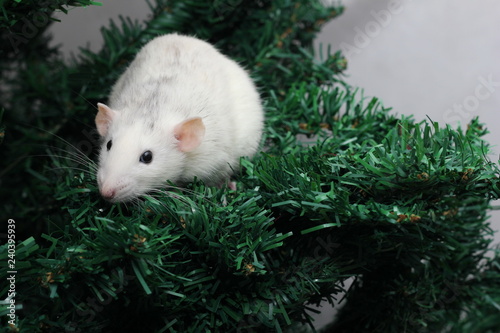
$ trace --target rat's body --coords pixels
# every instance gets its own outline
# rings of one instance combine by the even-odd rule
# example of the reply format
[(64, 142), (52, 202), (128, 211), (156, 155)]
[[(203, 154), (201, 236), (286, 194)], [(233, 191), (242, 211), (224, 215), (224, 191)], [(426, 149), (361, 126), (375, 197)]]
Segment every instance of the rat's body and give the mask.
[(99, 103), (99, 111), (96, 117), (96, 126), (104, 141), (99, 158), (98, 182), (100, 191), (103, 197), (112, 202), (131, 200), (153, 189), (161, 188), (168, 180), (177, 184), (190, 182), (196, 177), (209, 185), (219, 185), (226, 181), (238, 166), (240, 157), (254, 155), (260, 141), (263, 123), (263, 113), (259, 95), (248, 74), (235, 62), (224, 56), (208, 43), (192, 37), (170, 34), (153, 39), (143, 47), (129, 67), (118, 80), (112, 90), (109, 100), (109, 107)]

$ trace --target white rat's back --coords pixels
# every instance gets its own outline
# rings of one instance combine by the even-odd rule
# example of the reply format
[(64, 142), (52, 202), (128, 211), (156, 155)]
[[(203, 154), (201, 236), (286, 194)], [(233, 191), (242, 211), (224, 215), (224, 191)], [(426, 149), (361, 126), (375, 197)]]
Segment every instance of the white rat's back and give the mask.
[[(120, 115), (105, 124), (106, 131), (100, 134), (107, 140), (113, 138), (113, 146), (119, 133), (125, 132), (124, 127), (130, 133), (143, 133), (139, 127), (149, 129), (141, 141), (139, 151), (153, 147), (157, 154), (171, 154), (170, 159), (176, 159), (154, 170), (162, 181), (189, 182), (196, 176), (211, 185), (220, 183), (230, 176), (232, 169), (237, 170), (240, 156), (253, 156), (258, 148), (261, 136), (264, 116), (259, 95), (255, 86), (246, 71), (235, 62), (224, 56), (208, 43), (192, 37), (169, 34), (154, 39), (144, 46), (130, 65), (113, 87), (109, 100), (109, 107)], [(181, 122), (199, 117), (204, 130), (200, 145), (194, 149), (180, 153), (175, 145), (179, 143), (179, 135), (175, 134)], [(106, 164), (112, 165), (106, 173), (113, 173), (113, 161), (108, 161), (109, 158), (101, 156), (100, 169), (106, 168)], [(166, 157), (158, 161), (165, 161), (170, 158)], [(162, 185), (147, 185), (151, 188)], [(140, 177), (133, 173), (130, 177)], [(100, 119), (107, 118), (103, 114)]]

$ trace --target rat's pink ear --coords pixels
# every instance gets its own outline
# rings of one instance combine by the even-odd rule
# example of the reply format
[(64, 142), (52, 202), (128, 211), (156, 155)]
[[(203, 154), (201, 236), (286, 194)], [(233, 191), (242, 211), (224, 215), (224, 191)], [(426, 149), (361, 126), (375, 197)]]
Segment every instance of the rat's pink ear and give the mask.
[(195, 117), (186, 120), (177, 125), (174, 129), (174, 134), (175, 138), (179, 141), (178, 146), (179, 150), (183, 152), (189, 152), (193, 150), (198, 147), (201, 143), (203, 139), (205, 132), (205, 127), (201, 118), (199, 117)]
[(96, 127), (99, 134), (103, 137), (105, 137), (108, 131), (108, 129), (112, 121), (116, 116), (117, 112), (111, 109), (107, 106), (105, 104), (99, 103), (97, 104), (98, 108), (98, 112), (95, 118)]

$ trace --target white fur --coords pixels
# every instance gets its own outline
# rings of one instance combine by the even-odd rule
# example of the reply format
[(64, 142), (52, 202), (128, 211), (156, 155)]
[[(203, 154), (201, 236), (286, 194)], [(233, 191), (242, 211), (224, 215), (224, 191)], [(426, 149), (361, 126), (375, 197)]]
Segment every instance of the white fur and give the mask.
[[(195, 176), (211, 185), (218, 185), (229, 178), (232, 172), (231, 167), (237, 170), (240, 156), (254, 156), (260, 141), (264, 117), (259, 95), (249, 75), (235, 62), (224, 56), (208, 43), (192, 37), (169, 34), (154, 39), (144, 46), (113, 88), (109, 100), (109, 107), (116, 112), (105, 135), (99, 159), (98, 181), (101, 194), (116, 192), (110, 201), (127, 201), (165, 184), (167, 180), (177, 183), (191, 182)], [(185, 153), (179, 150), (173, 132), (174, 126), (191, 117), (201, 117), (205, 128), (205, 134), (201, 145), (191, 152)], [(146, 149), (154, 153), (151, 164), (140, 163), (139, 158)], [(106, 143), (112, 139), (112, 148), (107, 152)]]

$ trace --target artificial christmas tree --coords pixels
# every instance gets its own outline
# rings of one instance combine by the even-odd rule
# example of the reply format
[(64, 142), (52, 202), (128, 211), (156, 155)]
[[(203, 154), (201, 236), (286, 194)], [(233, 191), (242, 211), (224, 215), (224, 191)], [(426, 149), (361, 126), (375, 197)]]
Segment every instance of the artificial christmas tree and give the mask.
[[(151, 4), (152, 17), (142, 25), (125, 19), (102, 30), (106, 46), (96, 54), (86, 50), (69, 64), (63, 62), (57, 48), (49, 48), (44, 32), (52, 10), (93, 4), (93, 1), (3, 1), (1, 68), (4, 139), (1, 148), (1, 219), (15, 226), (15, 254), (7, 242), (1, 246), (2, 293), (7, 299), (0, 314), (6, 331), (35, 332), (271, 332), (312, 330), (308, 306), (340, 297), (345, 279), (354, 278), (339, 315), (325, 332), (497, 332), (500, 325), (500, 258), (497, 251), (489, 248), (491, 231), (486, 221), (489, 202), (500, 194), (497, 164), (487, 160), (488, 144), (480, 138), (486, 131), (476, 118), (465, 130), (393, 115), (376, 99), (367, 99), (343, 82), (341, 74), (346, 65), (341, 53), (313, 55), (312, 40), (323, 23), (341, 13), (342, 7), (325, 8), (319, 1), (156, 1)], [(267, 116), (262, 153), (251, 160), (242, 159), (235, 190), (207, 187), (197, 180), (187, 187), (144, 198), (136, 204), (108, 204), (98, 196), (94, 162), (98, 138), (92, 128), (95, 103), (105, 101), (110, 88), (141, 46), (156, 35), (172, 32), (190, 34), (209, 41), (250, 70), (264, 101)], [(8, 296), (13, 284), (16, 295)]]

